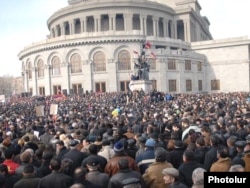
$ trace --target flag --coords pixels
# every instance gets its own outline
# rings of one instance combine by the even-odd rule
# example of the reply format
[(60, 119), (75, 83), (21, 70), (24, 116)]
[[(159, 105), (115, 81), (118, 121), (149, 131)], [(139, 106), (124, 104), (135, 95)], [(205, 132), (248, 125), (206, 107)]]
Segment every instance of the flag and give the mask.
[(151, 44), (148, 40), (145, 45), (145, 49), (150, 49), (151, 48)]
[(151, 56), (155, 59), (156, 59), (156, 56), (154, 52), (151, 52)]

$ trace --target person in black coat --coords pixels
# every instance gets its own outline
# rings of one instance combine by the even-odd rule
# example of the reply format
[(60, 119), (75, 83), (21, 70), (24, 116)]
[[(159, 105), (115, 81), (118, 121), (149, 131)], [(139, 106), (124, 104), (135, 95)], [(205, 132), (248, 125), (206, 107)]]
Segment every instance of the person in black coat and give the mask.
[(79, 167), (75, 169), (74, 174), (74, 184), (81, 184), (85, 187), (90, 188), (102, 188), (99, 186), (94, 184), (87, 180), (86, 179), (87, 170), (86, 169), (82, 167)]
[(42, 158), (42, 162), (41, 166), (37, 169), (37, 176), (41, 178), (45, 176), (50, 174), (51, 173), (50, 162), (53, 157), (53, 154), (49, 152), (45, 153), (44, 153)]
[(195, 155), (194, 151), (192, 151), (188, 149), (186, 149), (183, 154), (183, 163), (179, 166), (178, 171), (179, 169), (179, 178), (180, 182), (190, 187), (193, 185), (192, 175), (193, 171), (197, 168), (202, 168), (204, 169), (203, 165), (195, 161)]
[(218, 160), (217, 157), (217, 152), (220, 145), (221, 144), (219, 136), (216, 135), (218, 134), (213, 134), (210, 136), (210, 140), (211, 146), (205, 156), (204, 164), (204, 168), (208, 171), (209, 171), (213, 163), (217, 161)]
[(23, 170), (23, 176), (19, 181), (14, 184), (14, 188), (22, 188), (26, 187), (31, 188), (37, 188), (40, 182), (40, 178), (36, 177), (34, 171), (34, 166), (32, 164), (28, 164), (30, 165), (25, 166)]
[(80, 167), (83, 160), (89, 156), (89, 154), (85, 152), (82, 152), (77, 149), (77, 147), (79, 143), (80, 142), (76, 140), (72, 140), (70, 143), (70, 150), (65, 154), (64, 154), (62, 159), (67, 158), (72, 160), (73, 162), (73, 170), (74, 170), (78, 167)]
[(14, 184), (21, 179), (20, 178), (20, 177), (14, 174), (11, 175), (8, 170), (8, 169), (7, 165), (3, 164), (0, 164), (0, 187), (3, 186), (5, 187), (3, 188), (13, 188)]
[(60, 159), (61, 161), (64, 155), (65, 154), (70, 150), (66, 148), (63, 141), (59, 140), (58, 142), (57, 140), (56, 147), (56, 157)]
[(181, 164), (182, 164), (183, 160), (183, 154), (185, 150), (183, 142), (180, 140), (174, 140), (174, 146), (173, 151), (172, 149), (169, 153), (169, 159), (168, 163), (169, 161), (173, 166), (174, 168), (178, 169)]
[(60, 173), (59, 171), (61, 167), (61, 163), (60, 159), (56, 158), (55, 158), (50, 161), (50, 167), (52, 171), (49, 175), (46, 176), (41, 179), (40, 186), (37, 188), (60, 188), (66, 188), (70, 187), (73, 183), (73, 178), (69, 176), (64, 174), (65, 173)]
[(93, 156), (98, 160), (99, 164), (99, 169), (97, 169), (101, 172), (104, 172), (105, 167), (107, 163), (107, 159), (104, 157), (97, 154), (98, 150), (98, 146), (94, 144), (91, 144), (89, 147), (89, 149), (90, 155), (83, 160), (81, 164), (82, 167), (87, 168), (87, 166), (88, 160), (92, 158)]

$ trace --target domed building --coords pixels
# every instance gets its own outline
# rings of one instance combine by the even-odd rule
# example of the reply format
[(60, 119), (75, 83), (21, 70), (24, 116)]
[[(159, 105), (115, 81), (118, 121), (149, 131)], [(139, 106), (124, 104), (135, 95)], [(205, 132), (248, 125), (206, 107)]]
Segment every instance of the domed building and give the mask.
[[(73, 0), (68, 0), (68, 6), (57, 11), (48, 19), (47, 24), (50, 33), (45, 40), (38, 42), (24, 48), (18, 55), (22, 65), (23, 88), (33, 95), (49, 95), (56, 94), (59, 89), (68, 94), (81, 94), (85, 92), (106, 92), (127, 91), (134, 69), (134, 65), (138, 60), (139, 54), (144, 50), (146, 60), (150, 65), (149, 78), (152, 82), (153, 88), (163, 92), (176, 93), (189, 93), (231, 91), (249, 91), (249, 76), (248, 83), (240, 86), (236, 83), (230, 83), (227, 74), (223, 72), (222, 67), (228, 64), (227, 55), (221, 56), (222, 49), (228, 53), (236, 48), (243, 49), (245, 57), (231, 64), (230, 71), (235, 71), (234, 66), (237, 70), (242, 59), (246, 60), (240, 70), (245, 71), (248, 65), (248, 76), (249, 74), (249, 56), (249, 51), (244, 50), (249, 46), (249, 41), (244, 38), (218, 41), (214, 41), (210, 32), (208, 19), (200, 14), (201, 7), (198, 0)], [(150, 48), (145, 49), (145, 43), (150, 43)], [(243, 76), (238, 71), (239, 80)], [(208, 62), (212, 56), (213, 63)], [(214, 58), (219, 58), (218, 63)]]

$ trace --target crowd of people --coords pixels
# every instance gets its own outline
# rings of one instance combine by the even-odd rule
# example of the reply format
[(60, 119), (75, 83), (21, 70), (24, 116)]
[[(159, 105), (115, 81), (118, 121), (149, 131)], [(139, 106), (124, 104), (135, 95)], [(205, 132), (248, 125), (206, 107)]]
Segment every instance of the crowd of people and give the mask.
[[(0, 104), (0, 187), (5, 188), (91, 188), (197, 188), (204, 187), (204, 172), (250, 172), (250, 114), (249, 93), (237, 92), (232, 93), (196, 94), (176, 94), (172, 95), (156, 91), (145, 93), (141, 90), (132, 92), (102, 93), (86, 93), (80, 96), (66, 96), (59, 100), (52, 96), (42, 97), (28, 97)], [(51, 114), (51, 107), (53, 103), (58, 105), (57, 114)], [(37, 115), (36, 106), (44, 106), (42, 115)]]

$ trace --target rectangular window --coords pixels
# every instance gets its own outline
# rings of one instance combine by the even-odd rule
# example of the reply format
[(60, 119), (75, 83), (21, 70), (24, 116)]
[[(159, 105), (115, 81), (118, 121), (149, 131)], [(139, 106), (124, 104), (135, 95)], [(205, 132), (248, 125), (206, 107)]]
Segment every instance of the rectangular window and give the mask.
[(106, 83), (104, 82), (98, 82), (96, 83), (95, 84), (95, 91), (98, 92), (106, 92)]
[(211, 80), (211, 90), (220, 90), (220, 80)]
[(58, 94), (59, 91), (61, 91), (61, 86), (59, 85), (53, 85), (53, 94)]
[(177, 90), (176, 84), (176, 80), (169, 80), (169, 92), (176, 92)]
[(81, 83), (75, 83), (77, 84), (72, 84), (73, 93), (77, 95), (79, 95), (81, 93), (82, 85)]
[(191, 60), (185, 60), (185, 70), (191, 71)]
[(129, 91), (129, 85), (130, 81), (120, 81), (120, 91)]
[(201, 91), (202, 91), (202, 80), (198, 80), (198, 90)]
[(192, 80), (186, 80), (186, 91), (192, 91)]
[(39, 95), (45, 95), (45, 87), (39, 87)]
[(168, 59), (168, 69), (171, 70), (176, 70), (176, 63), (175, 59)]
[(200, 62), (198, 62), (197, 66), (197, 70), (200, 71), (202, 71), (202, 63)]

